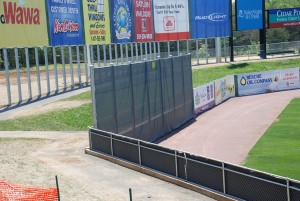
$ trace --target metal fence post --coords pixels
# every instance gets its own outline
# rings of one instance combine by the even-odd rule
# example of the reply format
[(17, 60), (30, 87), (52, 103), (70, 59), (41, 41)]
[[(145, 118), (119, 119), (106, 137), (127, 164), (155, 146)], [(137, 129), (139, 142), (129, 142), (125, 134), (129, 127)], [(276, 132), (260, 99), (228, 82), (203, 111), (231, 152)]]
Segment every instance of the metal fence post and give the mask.
[(90, 85), (89, 84), (88, 68), (88, 64), (87, 51), (87, 46), (86, 45), (82, 46), (84, 47), (84, 57), (85, 67), (86, 81), (86, 86)]
[(74, 72), (73, 65), (72, 52), (72, 48), (73, 47), (69, 46), (69, 58), (70, 66), (71, 80), (71, 87), (74, 88)]
[(134, 58), (133, 53), (134, 55), (133, 47), (133, 43), (129, 44), (131, 45), (131, 62), (133, 63), (134, 62)]
[(113, 143), (113, 135), (111, 133), (110, 135), (111, 149), (111, 155), (114, 156)]
[(209, 58), (208, 51), (208, 41), (209, 40), (205, 39), (205, 44), (206, 58), (206, 64), (208, 64), (208, 56)]
[(48, 48), (46, 47), (44, 47), (43, 50), (44, 50), (45, 64), (46, 72), (47, 88), (47, 94), (50, 94), (51, 91), (50, 86), (50, 80), (49, 69), (48, 54), (48, 50), (47, 52)]
[(223, 193), (226, 194), (226, 184), (225, 169), (225, 165), (223, 161), (222, 164), (222, 169), (223, 183)]
[[(103, 47), (103, 65), (106, 66), (107, 61), (106, 57), (107, 57), (106, 49), (106, 45), (104, 43), (102, 47)], [(100, 53), (99, 52), (99, 54), (100, 54)], [(100, 55), (99, 56), (100, 58)], [(100, 65), (99, 66), (100, 68)]]
[(154, 59), (153, 58), (152, 53), (152, 42), (149, 42), (150, 54), (150, 60)]
[(196, 41), (196, 55), (197, 61), (197, 65), (199, 65), (199, 42), (197, 38)]
[(15, 59), (17, 74), (17, 78), (18, 92), (19, 102), (22, 102), (22, 88), (21, 83), (20, 70), (19, 57), (18, 52), (18, 48), (16, 48), (14, 49), (15, 53)]
[(187, 54), (191, 53), (190, 52), (189, 44), (189, 40), (188, 39), (186, 44), (187, 46)]
[(4, 62), (6, 74), (6, 79), (7, 93), (8, 105), (11, 105), (12, 102), (11, 97), (10, 79), (9, 67), (8, 62), (7, 49), (5, 49), (7, 48), (3, 49), (4, 58)]
[(171, 55), (170, 50), (170, 41), (167, 42), (168, 56)]
[(135, 47), (136, 57), (136, 62), (139, 60), (138, 55), (138, 43), (135, 43)]
[(180, 41), (177, 41), (177, 55), (180, 56)]
[(126, 43), (125, 46), (126, 55), (126, 59), (127, 65), (129, 63), (129, 59), (128, 50), (128, 43)]
[(124, 64), (124, 60), (123, 51), (123, 45), (124, 44), (120, 43), (120, 49), (121, 59), (121, 63)]
[(226, 44), (226, 37), (224, 37), (224, 55), (225, 61), (227, 64), (227, 57)]
[(116, 65), (118, 65), (118, 54), (117, 47), (117, 43), (115, 43), (115, 53)]
[[(110, 58), (110, 63), (112, 63), (112, 44), (109, 44), (109, 58)], [(108, 65), (105, 63), (105, 66)], [(106, 61), (105, 61), (106, 62)]]
[(178, 179), (178, 164), (177, 159), (178, 161), (177, 154), (177, 150), (175, 150), (175, 164), (176, 176)]
[(160, 58), (160, 42), (157, 43), (158, 49), (158, 55)]
[(55, 79), (56, 89), (57, 93), (59, 91), (58, 78), (58, 74), (57, 63), (56, 52), (56, 48), (54, 47), (52, 48), (53, 52), (52, 50), (53, 53), (53, 57), (54, 69)]
[(37, 77), (38, 91), (38, 95), (41, 96), (41, 87), (40, 74), (39, 59), (38, 53), (38, 49), (39, 48), (35, 47), (35, 53), (36, 65)]
[(139, 165), (142, 165), (141, 154), (141, 149), (140, 140), (138, 140), (138, 146), (139, 160)]
[(30, 100), (32, 99), (32, 95), (31, 82), (30, 66), (29, 59), (29, 55), (28, 48), (25, 48), (26, 65), (27, 69), (27, 73), (28, 89), (28, 99)]
[(100, 45), (99, 44), (96, 46), (97, 50), (97, 57), (98, 67), (100, 67)]
[(140, 49), (141, 61), (143, 61), (143, 43), (140, 43)]
[(65, 91), (67, 87), (66, 74), (65, 59), (64, 50), (64, 46), (61, 46), (61, 55), (62, 63), (63, 77), (64, 85), (64, 89)]
[(78, 71), (79, 85), (81, 86), (82, 83), (81, 78), (81, 69), (80, 54), (79, 47), (77, 44), (76, 48), (77, 56), (77, 67)]
[(289, 180), (287, 177), (287, 200), (290, 201), (291, 200), (290, 197), (290, 189), (289, 184)]
[(147, 42), (145, 42), (145, 56), (146, 62), (148, 59), (148, 49)]
[(59, 188), (58, 179), (57, 175), (55, 176), (56, 180), (56, 185), (58, 197), (58, 201), (60, 201), (60, 193)]

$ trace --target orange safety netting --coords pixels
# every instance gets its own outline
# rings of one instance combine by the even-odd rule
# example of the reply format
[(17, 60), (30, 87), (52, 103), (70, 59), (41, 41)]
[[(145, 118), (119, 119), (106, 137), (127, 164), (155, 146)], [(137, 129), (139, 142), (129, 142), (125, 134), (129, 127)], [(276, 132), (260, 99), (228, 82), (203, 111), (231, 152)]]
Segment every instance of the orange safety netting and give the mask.
[(0, 181), (0, 201), (57, 201), (58, 199), (58, 192), (57, 188), (45, 188), (29, 186), (21, 185), (8, 182), (1, 180)]

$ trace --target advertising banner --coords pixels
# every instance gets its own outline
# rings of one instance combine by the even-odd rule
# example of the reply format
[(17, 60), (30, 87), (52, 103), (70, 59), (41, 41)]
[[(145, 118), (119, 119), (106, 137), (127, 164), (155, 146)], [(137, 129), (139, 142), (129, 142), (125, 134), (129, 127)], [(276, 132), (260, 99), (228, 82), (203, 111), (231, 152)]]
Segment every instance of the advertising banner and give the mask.
[(48, 3), (49, 27), (50, 42), (52, 46), (69, 45), (77, 45), (84, 44), (83, 35), (83, 25), (81, 15), (81, 0), (69, 0), (65, 1), (59, 0), (49, 0)]
[(227, 0), (222, 1), (218, 0), (191, 0), (191, 27), (192, 33), (191, 31), (192, 38), (208, 38), (223, 37), (230, 36), (230, 19), (231, 21), (230, 14), (229, 1)]
[(262, 29), (263, 27), (263, 0), (251, 0), (251, 4), (248, 0), (236, 0), (236, 10), (237, 26), (237, 30), (243, 30)]
[(84, 16), (85, 34), (85, 38), (86, 44), (107, 44), (111, 43), (110, 22), (109, 9), (109, 5), (108, 0), (83, 0), (83, 12)]
[(257, 94), (264, 93), (268, 93), (285, 90), (300, 88), (299, 75), (299, 68), (295, 68), (291, 69), (274, 71), (270, 71), (257, 73), (243, 74), (237, 76), (238, 80), (238, 92), (239, 96)]
[(153, 23), (152, 4), (152, 0), (135, 0), (134, 3), (134, 14), (135, 34), (135, 41), (138, 42), (147, 42), (152, 41), (154, 40), (153, 29)]
[(300, 26), (300, 8), (292, 8), (290, 9), (283, 9), (269, 10), (269, 18), (268, 16), (269, 24), (269, 28), (282, 28), (294, 26)]
[(195, 114), (199, 114), (211, 108), (215, 105), (215, 96), (214, 92), (215, 92), (214, 86), (214, 82), (213, 82), (194, 88), (194, 102)]
[(154, 25), (155, 27), (155, 37), (156, 41), (179, 40), (190, 39), (189, 16), (189, 5), (188, 0), (153, 0)]
[(133, 29), (134, 25), (134, 21), (132, 7), (132, 1), (130, 0), (111, 0), (110, 3), (110, 10), (111, 20), (112, 34), (111, 32), (113, 44), (114, 43), (122, 43), (133, 42), (134, 34), (134, 30)]
[(48, 42), (47, 23), (45, 2), (40, 0), (0, 0), (0, 48), (19, 47), (45, 46), (48, 46)]
[(234, 77), (235, 76), (231, 75), (217, 80), (215, 80), (215, 104), (218, 105), (228, 99), (232, 97), (235, 97), (235, 84)]

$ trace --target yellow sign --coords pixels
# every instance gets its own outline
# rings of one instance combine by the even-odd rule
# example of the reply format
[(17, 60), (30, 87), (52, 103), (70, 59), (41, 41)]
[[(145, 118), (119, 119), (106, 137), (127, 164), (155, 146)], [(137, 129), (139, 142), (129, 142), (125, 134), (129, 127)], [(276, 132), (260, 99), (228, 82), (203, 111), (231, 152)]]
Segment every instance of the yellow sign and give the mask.
[(86, 44), (107, 44), (111, 43), (110, 21), (108, 0), (83, 0), (84, 26), (85, 24), (85, 34)]
[(48, 44), (47, 22), (46, 15), (45, 0), (0, 0), (0, 48), (19, 47), (47, 46)]

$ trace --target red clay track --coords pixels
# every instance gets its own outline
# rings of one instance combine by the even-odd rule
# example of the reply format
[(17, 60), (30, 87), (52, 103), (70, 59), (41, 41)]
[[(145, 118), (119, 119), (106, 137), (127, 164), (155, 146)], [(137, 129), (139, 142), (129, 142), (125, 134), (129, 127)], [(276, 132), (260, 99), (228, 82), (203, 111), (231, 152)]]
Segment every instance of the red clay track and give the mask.
[(293, 90), (291, 91), (279, 92), (271, 94), (267, 94), (250, 96), (233, 98), (203, 114), (197, 117), (195, 122), (183, 129), (162, 139), (159, 144), (165, 146), (207, 157), (235, 164), (241, 164), (246, 158), (251, 149), (272, 123), (276, 120), (278, 116), (293, 98), (300, 97), (300, 90)]

